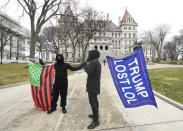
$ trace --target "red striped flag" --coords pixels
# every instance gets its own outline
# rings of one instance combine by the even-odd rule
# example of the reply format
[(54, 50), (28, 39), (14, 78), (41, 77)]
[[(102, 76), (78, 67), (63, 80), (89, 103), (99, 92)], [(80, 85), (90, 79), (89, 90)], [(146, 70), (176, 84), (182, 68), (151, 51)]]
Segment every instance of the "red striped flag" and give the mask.
[(44, 111), (48, 111), (46, 110), (51, 109), (51, 96), (53, 88), (53, 81), (54, 69), (54, 65), (48, 65), (42, 66), (31, 63), (29, 63), (29, 70), (30, 74), (31, 88), (32, 95), (35, 107), (41, 108)]

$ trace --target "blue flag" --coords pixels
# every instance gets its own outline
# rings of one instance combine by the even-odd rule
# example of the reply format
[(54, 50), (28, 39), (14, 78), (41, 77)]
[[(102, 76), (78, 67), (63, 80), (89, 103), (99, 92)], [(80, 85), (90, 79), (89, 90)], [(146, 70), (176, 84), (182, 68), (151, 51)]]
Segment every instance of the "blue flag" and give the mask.
[(157, 109), (157, 105), (154, 96), (151, 86), (146, 66), (142, 48), (140, 45), (131, 55), (121, 59), (115, 58), (108, 56), (107, 55), (107, 59), (110, 71), (116, 88), (121, 100), (126, 108), (131, 108), (146, 105), (154, 105)]

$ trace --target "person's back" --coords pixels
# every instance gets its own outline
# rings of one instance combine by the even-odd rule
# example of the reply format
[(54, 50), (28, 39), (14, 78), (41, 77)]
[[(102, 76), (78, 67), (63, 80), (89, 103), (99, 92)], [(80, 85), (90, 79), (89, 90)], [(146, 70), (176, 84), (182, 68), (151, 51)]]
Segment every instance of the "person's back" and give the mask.
[(88, 63), (85, 67), (84, 65), (84, 69), (88, 75), (87, 81), (86, 90), (88, 93), (89, 102), (91, 106), (92, 110), (92, 114), (88, 115), (88, 117), (93, 118), (93, 119), (92, 123), (88, 126), (88, 129), (92, 129), (99, 125), (99, 104), (98, 100), (97, 95), (100, 94), (100, 87), (101, 71), (101, 65), (98, 59), (100, 55), (100, 53), (96, 50), (91, 50), (93, 51), (89, 51), (89, 55), (87, 61), (89, 64)]
[(101, 71), (101, 65), (98, 59), (95, 60), (91, 62), (90, 63), (88, 66), (88, 70), (90, 70), (86, 73), (88, 73), (87, 83), (86, 87), (87, 87), (86, 91), (87, 89), (87, 92), (93, 93), (100, 94), (100, 87)]

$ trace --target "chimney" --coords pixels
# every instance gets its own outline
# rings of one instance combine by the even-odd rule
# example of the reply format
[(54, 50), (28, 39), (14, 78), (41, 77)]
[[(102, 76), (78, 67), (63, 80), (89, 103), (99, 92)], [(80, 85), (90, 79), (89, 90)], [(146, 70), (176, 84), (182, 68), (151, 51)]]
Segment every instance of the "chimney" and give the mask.
[(109, 22), (109, 13), (107, 13), (107, 22)]
[(119, 23), (119, 27), (121, 24), (121, 17), (119, 15), (118, 19)]

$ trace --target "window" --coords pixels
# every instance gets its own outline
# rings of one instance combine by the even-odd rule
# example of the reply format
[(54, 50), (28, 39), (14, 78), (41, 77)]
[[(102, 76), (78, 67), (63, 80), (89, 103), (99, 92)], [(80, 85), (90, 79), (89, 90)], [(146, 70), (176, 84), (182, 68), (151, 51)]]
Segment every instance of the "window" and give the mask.
[(115, 33), (115, 37), (117, 38), (117, 33)]
[(129, 38), (131, 38), (131, 34), (129, 32)]
[(108, 50), (108, 46), (105, 46), (105, 50)]
[(113, 32), (112, 35), (113, 37)]
[(127, 27), (124, 27), (124, 30), (127, 30)]
[(103, 50), (103, 46), (100, 46), (100, 50)]
[(126, 32), (124, 35), (125, 39), (126, 37)]
[(129, 44), (131, 44), (131, 40), (129, 40)]
[(134, 34), (136, 33), (133, 33), (133, 37), (134, 39), (136, 35)]
[(133, 30), (135, 30), (135, 27), (133, 27)]
[(96, 51), (98, 48), (97, 46), (94, 47)]
[(129, 30), (131, 30), (131, 27), (128, 27)]

